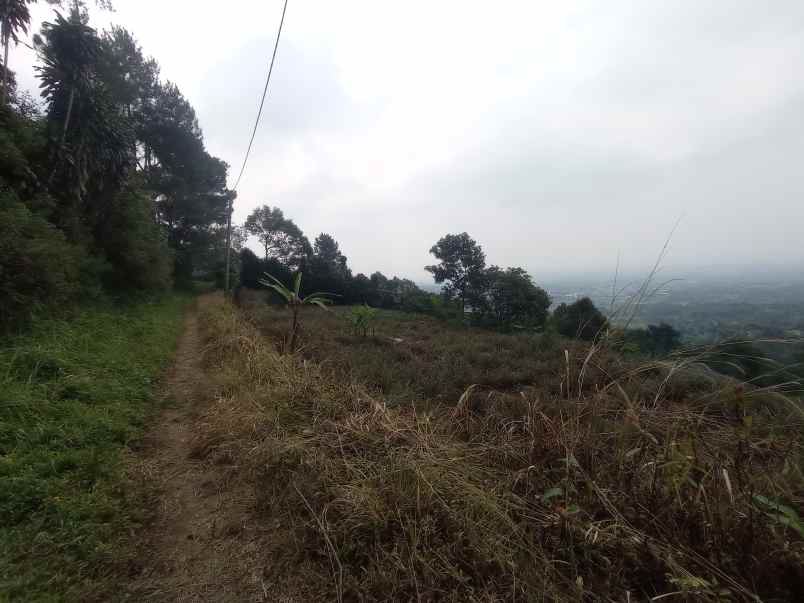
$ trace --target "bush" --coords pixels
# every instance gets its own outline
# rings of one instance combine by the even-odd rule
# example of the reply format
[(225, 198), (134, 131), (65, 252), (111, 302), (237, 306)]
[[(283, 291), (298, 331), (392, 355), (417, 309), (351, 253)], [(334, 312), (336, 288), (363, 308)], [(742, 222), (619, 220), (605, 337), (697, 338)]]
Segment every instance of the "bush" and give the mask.
[(681, 334), (669, 324), (663, 322), (658, 325), (650, 325), (645, 329), (629, 329), (623, 335), (623, 344), (622, 351), (629, 353), (640, 353), (652, 356), (664, 356), (681, 346)]
[(40, 216), (34, 214), (11, 194), (5, 192), (0, 194), (0, 266), (0, 329), (5, 330), (21, 323), (27, 323), (35, 312), (45, 307), (57, 309), (71, 302), (79, 290), (80, 268), (83, 256), (81, 248), (67, 242), (63, 234)]
[(377, 314), (377, 310), (365, 304), (361, 306), (353, 306), (348, 317), (354, 333), (366, 338), (369, 332), (374, 332), (374, 326), (373, 324)]
[(105, 278), (105, 284), (112, 290), (165, 290), (171, 287), (174, 260), (172, 252), (168, 245), (165, 233), (153, 220), (150, 200), (144, 193), (133, 191), (124, 191), (117, 196), (111, 204), (110, 214), (103, 229), (104, 252), (111, 268)]
[(485, 311), (492, 319), (497, 324), (508, 327), (515, 325), (533, 327), (542, 327), (547, 319), (550, 299), (546, 291), (534, 284), (530, 275), (523, 268), (510, 268), (503, 270), (494, 266), (486, 271), (486, 275), (488, 287), (485, 297)]
[(555, 310), (553, 314), (553, 320), (559, 333), (567, 337), (575, 338), (591, 342), (608, 324), (604, 316), (594, 305), (590, 298), (584, 297), (569, 305), (562, 303)]

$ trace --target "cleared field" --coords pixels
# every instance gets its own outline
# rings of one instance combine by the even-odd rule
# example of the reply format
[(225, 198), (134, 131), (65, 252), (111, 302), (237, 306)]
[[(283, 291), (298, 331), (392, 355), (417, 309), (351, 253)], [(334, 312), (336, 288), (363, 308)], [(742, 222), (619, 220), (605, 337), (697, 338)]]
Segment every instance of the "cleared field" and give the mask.
[[(454, 325), (432, 317), (380, 309), (367, 337), (356, 334), (349, 321), (350, 308), (336, 307), (327, 313), (310, 309), (302, 317), (302, 355), (320, 362), (342, 376), (349, 376), (376, 390), (390, 403), (455, 403), (469, 385), (474, 384), (500, 391), (518, 391), (536, 388), (554, 394), (559, 393), (565, 363), (559, 348), (560, 343), (580, 353), (580, 348), (572, 342), (559, 342), (555, 337), (534, 335), (512, 335)], [(282, 310), (273, 307), (262, 309), (261, 314), (255, 317), (261, 330), (279, 345), (287, 332), (287, 318)]]
[(207, 342), (206, 360), (220, 387), (220, 400), (207, 417), (204, 449), (211, 459), (238, 467), (237, 481), (254, 489), (253, 511), (267, 532), (252, 571), (264, 567), (269, 586), (305, 599), (511, 601), (643, 600), (668, 595), (684, 600), (793, 600), (804, 588), (804, 535), (799, 512), (802, 506), (802, 414), (796, 402), (692, 369), (673, 369), (672, 362), (633, 366), (608, 353), (531, 335), (501, 335), (438, 323), (426, 317), (381, 312), (373, 339), (352, 335), (340, 309), (331, 314), (312, 311), (303, 314), (302, 354), (279, 355), (276, 342), (290, 322), (285, 311), (257, 306), (244, 315), (225, 305), (204, 317)]

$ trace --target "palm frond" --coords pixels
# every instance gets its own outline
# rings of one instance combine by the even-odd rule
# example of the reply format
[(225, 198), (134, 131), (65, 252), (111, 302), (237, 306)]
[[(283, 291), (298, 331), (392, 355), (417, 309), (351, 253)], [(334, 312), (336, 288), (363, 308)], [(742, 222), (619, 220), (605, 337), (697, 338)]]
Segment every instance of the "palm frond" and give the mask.
[(260, 279), (258, 282), (265, 287), (273, 290), (283, 297), (283, 298), (287, 303), (291, 303), (294, 296), (294, 294), (290, 291), (276, 279), (274, 277), (270, 277), (277, 281), (277, 284), (274, 284), (264, 279)]
[(334, 300), (328, 298), (342, 297), (340, 295), (332, 293), (324, 292), (315, 292), (306, 296), (305, 299), (313, 297), (327, 298), (330, 302)]
[[(263, 273), (266, 277), (270, 278), (276, 284), (284, 288), (289, 291), (282, 281), (272, 275), (268, 273)], [(259, 281), (262, 285), (264, 283), (263, 279)]]
[(286, 302), (290, 303), (293, 298), (293, 294), (285, 289), (275, 285), (268, 285), (268, 287), (276, 292), (281, 295)]
[(322, 308), (323, 309), (328, 310), (327, 304), (332, 302), (331, 300), (327, 300), (319, 298), (315, 299), (310, 299), (309, 297), (304, 300), (304, 304), (313, 304)]

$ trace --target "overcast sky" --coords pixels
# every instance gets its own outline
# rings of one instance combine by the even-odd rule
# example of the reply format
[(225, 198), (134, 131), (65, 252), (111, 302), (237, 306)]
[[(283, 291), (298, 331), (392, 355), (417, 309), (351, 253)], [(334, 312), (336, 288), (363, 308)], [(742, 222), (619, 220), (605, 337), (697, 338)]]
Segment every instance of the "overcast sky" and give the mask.
[[(699, 266), (804, 266), (804, 3), (800, 0), (643, 0), (498, 2), (290, 0), (266, 109), (234, 211), (240, 223), (257, 204), (279, 205), (312, 239), (322, 230), (335, 235), (355, 272), (379, 270), (425, 282), (429, 248), (443, 233), (467, 231), (484, 246), (489, 264), (525, 266), (538, 280), (561, 274), (613, 273), (619, 252), (624, 269), (639, 270), (652, 263), (675, 222), (681, 217), (666, 264), (675, 275)], [(128, 28), (162, 67), (162, 77), (176, 82), (197, 110), (209, 151), (229, 162), (233, 185), (248, 141), (281, 12), (282, 0), (207, 2), (184, 0), (114, 0), (115, 14), (92, 13), (95, 27), (112, 21)], [(11, 57), (22, 86), (34, 86), (31, 52), (21, 46)], [(33, 11), (37, 23), (53, 13), (44, 4)]]

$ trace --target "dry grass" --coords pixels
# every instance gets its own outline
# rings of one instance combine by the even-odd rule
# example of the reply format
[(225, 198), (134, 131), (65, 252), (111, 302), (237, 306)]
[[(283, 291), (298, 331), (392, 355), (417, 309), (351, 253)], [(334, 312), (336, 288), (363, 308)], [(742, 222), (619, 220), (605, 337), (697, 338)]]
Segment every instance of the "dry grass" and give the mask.
[[(337, 307), (327, 312), (312, 310), (302, 316), (301, 355), (317, 362), (336, 379), (346, 379), (361, 382), (391, 406), (415, 403), (418, 409), (430, 408), (437, 403), (452, 405), (472, 383), (500, 391), (536, 390), (545, 395), (560, 395), (566, 370), (562, 349), (569, 348), (573, 355), (580, 355), (586, 349), (575, 342), (562, 341), (560, 346), (555, 336), (505, 334), (487, 330), (456, 325), (428, 316), (381, 310), (372, 326), (374, 335), (369, 337), (356, 335), (348, 319), (350, 307)], [(289, 319), (286, 311), (275, 306), (263, 305), (246, 309), (247, 315), (279, 349)]]
[[(283, 592), (301, 592), (304, 600), (618, 601), (651, 599), (788, 601), (804, 590), (804, 543), (800, 533), (761, 497), (802, 509), (801, 409), (791, 399), (777, 405), (773, 394), (755, 391), (692, 369), (663, 366), (628, 367), (614, 355), (546, 342), (536, 343), (475, 331), (439, 330), (425, 319), (394, 316), (395, 326), (410, 321), (404, 334), (379, 325), (377, 342), (345, 340), (336, 317), (304, 316), (306, 356), (279, 356), (271, 340), (229, 305), (201, 317), (206, 330), (206, 360), (220, 387), (220, 399), (209, 415), (201, 453), (238, 466), (238, 477), (255, 489), (255, 511), (271, 536), (255, 566), (263, 567), (266, 581)], [(363, 382), (359, 367), (378, 356), (391, 365), (387, 383)], [(544, 367), (504, 383), (482, 378), (508, 366), (522, 371), (543, 356)], [(399, 354), (401, 344), (418, 345), (427, 333), (430, 341), (420, 352)], [(480, 345), (489, 346), (489, 367), (471, 359)], [(397, 345), (379, 343), (391, 335), (405, 340)], [(261, 321), (279, 319), (268, 313)]]

